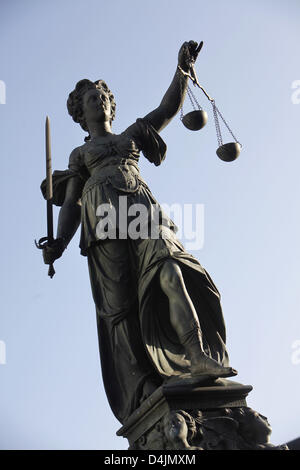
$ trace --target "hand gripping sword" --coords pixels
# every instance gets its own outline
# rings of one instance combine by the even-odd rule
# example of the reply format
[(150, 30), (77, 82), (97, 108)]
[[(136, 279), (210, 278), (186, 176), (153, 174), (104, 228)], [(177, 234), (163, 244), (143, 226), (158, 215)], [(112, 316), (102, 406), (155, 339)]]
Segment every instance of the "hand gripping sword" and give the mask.
[[(45, 130), (46, 144), (46, 190), (47, 212), (47, 236), (41, 238), (38, 242), (34, 241), (37, 248), (42, 249), (46, 246), (51, 246), (54, 240), (53, 233), (53, 198), (52, 175), (51, 152), (50, 129), (50, 123), (48, 115), (46, 118)], [(55, 271), (52, 263), (49, 266), (48, 274), (51, 279), (54, 275)]]

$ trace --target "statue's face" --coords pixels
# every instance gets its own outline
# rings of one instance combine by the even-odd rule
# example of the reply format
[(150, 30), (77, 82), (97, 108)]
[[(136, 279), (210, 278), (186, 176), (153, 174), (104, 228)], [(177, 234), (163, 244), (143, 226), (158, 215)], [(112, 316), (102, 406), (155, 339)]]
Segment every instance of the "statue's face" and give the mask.
[(83, 96), (83, 110), (86, 122), (88, 123), (92, 121), (101, 122), (110, 121), (111, 115), (111, 105), (108, 94), (104, 90), (100, 88), (95, 88), (87, 91)]
[(253, 423), (250, 424), (252, 424), (253, 432), (255, 432), (256, 440), (257, 438), (258, 443), (264, 443), (269, 441), (269, 437), (271, 433), (272, 429), (269, 424), (266, 417), (265, 417), (254, 411), (253, 414)]
[(188, 433), (188, 428), (186, 422), (184, 418), (180, 413), (172, 412), (169, 417), (168, 424), (168, 429), (170, 436), (174, 437), (178, 437), (180, 439), (184, 441), (187, 439)]

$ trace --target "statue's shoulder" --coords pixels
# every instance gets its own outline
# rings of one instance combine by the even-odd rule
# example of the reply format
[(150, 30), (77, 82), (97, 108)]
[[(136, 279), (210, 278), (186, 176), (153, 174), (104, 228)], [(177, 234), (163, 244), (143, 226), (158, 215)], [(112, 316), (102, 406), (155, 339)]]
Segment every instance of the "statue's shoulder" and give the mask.
[(124, 132), (126, 135), (131, 137), (136, 143), (138, 147), (143, 153), (144, 155), (150, 162), (155, 164), (156, 166), (161, 164), (165, 157), (167, 147), (165, 143), (157, 131), (151, 123), (148, 118), (137, 118), (135, 122), (128, 127)]
[(134, 122), (132, 123), (119, 135), (125, 139), (129, 139), (134, 141), (136, 143), (140, 150), (144, 147), (144, 141), (147, 140), (147, 125), (148, 123), (143, 119), (139, 118)]
[(82, 155), (82, 154), (85, 150), (87, 146), (87, 144), (85, 143), (81, 145), (77, 147), (76, 147), (71, 151), (70, 156), (70, 157), (75, 158), (77, 156)]
[(71, 167), (74, 166), (76, 166), (76, 168), (83, 166), (84, 162), (84, 151), (86, 143), (82, 145), (77, 147), (72, 150), (69, 157), (69, 169), (73, 169)]

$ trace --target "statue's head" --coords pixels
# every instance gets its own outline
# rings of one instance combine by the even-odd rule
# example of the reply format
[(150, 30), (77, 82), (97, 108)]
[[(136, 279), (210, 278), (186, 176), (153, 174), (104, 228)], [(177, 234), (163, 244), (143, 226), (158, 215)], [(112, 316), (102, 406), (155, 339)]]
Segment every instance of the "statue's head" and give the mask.
[(195, 421), (190, 414), (183, 410), (178, 410), (176, 411), (172, 411), (164, 416), (164, 427), (166, 436), (171, 440), (178, 439), (188, 447), (189, 446), (188, 441), (193, 439), (197, 432)]
[(116, 104), (113, 95), (104, 81), (100, 80), (93, 82), (87, 79), (83, 79), (76, 84), (75, 88), (69, 95), (67, 102), (67, 108), (69, 113), (75, 122), (79, 123), (83, 130), (88, 131), (88, 122), (93, 121), (99, 122), (103, 121), (107, 121), (111, 124), (115, 117)]
[(248, 407), (243, 407), (239, 408), (234, 408), (227, 411), (227, 415), (230, 414), (239, 424), (239, 428), (241, 436), (248, 442), (254, 442), (257, 444), (264, 444), (269, 442), (272, 429), (266, 417), (262, 415), (254, 410)]

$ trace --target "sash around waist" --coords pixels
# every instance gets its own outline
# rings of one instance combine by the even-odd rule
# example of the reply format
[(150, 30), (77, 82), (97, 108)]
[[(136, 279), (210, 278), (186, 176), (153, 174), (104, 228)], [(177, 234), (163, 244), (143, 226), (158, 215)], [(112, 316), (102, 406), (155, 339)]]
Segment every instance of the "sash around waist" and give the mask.
[(116, 189), (123, 192), (130, 193), (135, 192), (139, 187), (140, 183), (141, 183), (147, 186), (140, 174), (138, 166), (136, 161), (123, 158), (125, 159), (110, 159), (109, 161), (100, 163), (97, 167), (93, 169), (93, 173), (86, 182), (83, 191), (82, 196), (96, 185), (103, 183), (109, 183)]

